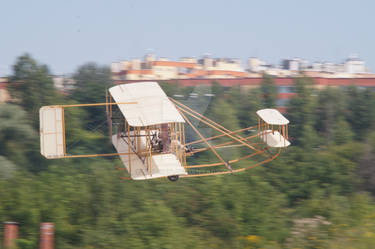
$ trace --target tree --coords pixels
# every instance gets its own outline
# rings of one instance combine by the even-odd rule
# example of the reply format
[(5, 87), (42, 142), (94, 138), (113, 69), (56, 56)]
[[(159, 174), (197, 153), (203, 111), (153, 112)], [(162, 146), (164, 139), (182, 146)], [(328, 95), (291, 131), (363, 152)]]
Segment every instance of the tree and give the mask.
[(16, 166), (10, 161), (5, 158), (6, 157), (0, 156), (0, 166), (1, 164), (0, 171), (0, 179), (5, 179), (11, 177), (14, 173), (16, 169)]
[[(237, 116), (237, 111), (234, 106), (229, 103), (228, 101), (223, 98), (216, 98), (211, 104), (211, 106), (207, 116), (212, 120), (217, 123), (221, 125), (227, 129), (232, 131), (240, 129), (239, 122)], [(224, 149), (220, 150), (221, 155), (223, 155), (224, 159), (234, 159), (238, 156), (237, 149)], [(223, 142), (228, 141), (228, 137), (223, 137), (223, 138), (215, 140), (217, 142)], [(212, 136), (221, 134), (223, 134), (213, 129), (209, 129), (212, 131)]]
[[(100, 66), (95, 63), (86, 63), (78, 68), (76, 72), (74, 73), (73, 78), (75, 81), (75, 87), (72, 93), (72, 98), (79, 103), (104, 103), (106, 99), (106, 90), (110, 87), (111, 83), (111, 75), (110, 68), (106, 66)], [(91, 107), (87, 108), (88, 116), (86, 125), (91, 122), (95, 126), (101, 123), (105, 118), (105, 106), (99, 106), (97, 107)]]
[(265, 74), (263, 74), (263, 79), (261, 85), (261, 90), (262, 94), (263, 104), (266, 108), (272, 108), (276, 106), (276, 101), (278, 92), (277, 88), (274, 83), (272, 76)]
[(375, 119), (375, 99), (374, 94), (369, 89), (361, 90), (354, 86), (352, 86), (348, 88), (347, 87), (346, 92), (348, 100), (347, 115), (347, 119), (357, 136), (356, 138), (360, 140), (365, 139), (365, 135), (370, 129), (374, 127)]
[(217, 96), (221, 96), (225, 91), (225, 87), (224, 87), (219, 83), (217, 81), (213, 80), (211, 84), (212, 89), (212, 93), (216, 95)]
[(20, 165), (28, 162), (26, 155), (32, 148), (33, 142), (37, 141), (36, 132), (33, 130), (28, 121), (26, 112), (18, 106), (11, 104), (0, 104), (0, 155), (6, 157), (10, 160), (15, 162)]
[(293, 144), (303, 147), (311, 147), (315, 142), (316, 138), (315, 131), (313, 127), (315, 119), (314, 114), (314, 108), (315, 102), (312, 95), (311, 83), (311, 79), (303, 77), (305, 78), (297, 78), (294, 86), (296, 94), (296, 96), (292, 98), (288, 104), (287, 111), (287, 115), (290, 121), (290, 130), (289, 134), (293, 139)]
[(362, 177), (363, 183), (362, 185), (365, 190), (372, 192), (370, 193), (375, 194), (375, 170), (374, 166), (375, 158), (375, 132), (371, 132), (366, 140), (366, 142), (364, 145), (364, 152), (358, 164), (358, 172), (361, 177)]
[(212, 104), (211, 109), (208, 115), (211, 119), (217, 123), (221, 124), (224, 127), (230, 130), (235, 130), (240, 129), (239, 122), (237, 118), (237, 111), (234, 106), (229, 103), (225, 99), (221, 98), (218, 98), (214, 100)]
[[(334, 140), (335, 138), (333, 137), (334, 133), (338, 134), (336, 128), (339, 128), (337, 122), (342, 120), (345, 112), (346, 102), (345, 96), (341, 90), (337, 89), (330, 88), (326, 88), (318, 93), (316, 109), (316, 117), (317, 115), (315, 126), (316, 130), (329, 142)], [(340, 125), (346, 125), (342, 121)]]
[(261, 93), (258, 89), (252, 89), (245, 93), (241, 94), (239, 100), (240, 104), (238, 107), (238, 118), (242, 128), (250, 126), (257, 125), (258, 121), (257, 117), (256, 112), (257, 111), (263, 108), (262, 104)]
[(10, 82), (9, 90), (11, 97), (15, 99), (15, 102), (22, 106), (25, 111), (29, 114), (34, 125), (35, 128), (37, 126), (39, 116), (38, 113), (40, 107), (44, 105), (57, 104), (59, 101), (59, 97), (54, 87), (53, 81), (50, 75), (50, 72), (47, 66), (40, 64), (29, 55), (27, 54), (18, 57), (13, 69), (13, 73), (10, 78)]
[(354, 137), (354, 133), (351, 131), (350, 126), (345, 120), (344, 118), (340, 118), (336, 123), (334, 126), (333, 130), (333, 139), (336, 144), (341, 145), (349, 142), (352, 141), (353, 137)]

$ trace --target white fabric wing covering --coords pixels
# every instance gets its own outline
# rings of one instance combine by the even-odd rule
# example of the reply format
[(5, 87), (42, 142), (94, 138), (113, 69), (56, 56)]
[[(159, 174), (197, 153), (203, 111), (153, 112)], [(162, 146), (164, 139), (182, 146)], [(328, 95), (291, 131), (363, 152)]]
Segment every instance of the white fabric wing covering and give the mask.
[(271, 125), (285, 125), (289, 123), (289, 120), (284, 117), (278, 110), (274, 109), (263, 109), (258, 111), (257, 110), (257, 115), (265, 122)]
[(62, 118), (63, 113), (61, 107), (45, 106), (39, 110), (40, 118), (40, 136), (41, 154), (47, 158), (60, 158), (64, 156), (63, 129), (63, 116)]
[[(135, 127), (154, 125), (165, 123), (180, 122), (185, 122), (181, 115), (158, 84), (155, 82), (136, 82), (138, 83), (125, 84), (114, 86), (108, 90), (116, 103), (119, 103), (118, 106), (130, 126), (137, 126)], [(125, 102), (137, 102), (137, 104), (120, 104)]]
[(286, 147), (290, 145), (290, 142), (281, 135), (278, 131), (266, 130), (264, 131), (259, 133), (259, 134), (261, 138), (268, 146), (273, 147)]

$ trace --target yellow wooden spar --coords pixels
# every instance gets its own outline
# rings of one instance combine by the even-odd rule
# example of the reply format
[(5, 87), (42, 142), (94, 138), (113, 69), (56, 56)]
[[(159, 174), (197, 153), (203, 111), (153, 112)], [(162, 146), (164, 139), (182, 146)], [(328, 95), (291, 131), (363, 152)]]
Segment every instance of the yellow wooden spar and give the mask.
[[(49, 159), (109, 156), (119, 156), (124, 166), (121, 170), (126, 170), (129, 176), (122, 179), (142, 180), (165, 177), (173, 181), (181, 177), (193, 177), (226, 174), (244, 171), (274, 160), (280, 153), (282, 148), (289, 146), (288, 135), (288, 121), (281, 113), (274, 109), (265, 109), (257, 111), (258, 124), (235, 131), (231, 131), (181, 103), (168, 97), (156, 82), (137, 82), (139, 83), (123, 84), (112, 87), (106, 92), (106, 103), (44, 106), (40, 110), (40, 134), (41, 154)], [(74, 107), (90, 107), (92, 106), (105, 106), (109, 127), (110, 139), (116, 151), (115, 153), (101, 154), (73, 155), (67, 154), (65, 134), (65, 118), (64, 109)], [(224, 158), (222, 152), (235, 147), (240, 147), (249, 152), (238, 158)], [(206, 151), (211, 151), (219, 161), (207, 163), (197, 163), (196, 155)], [(193, 123), (190, 119), (195, 119), (217, 133), (213, 136), (205, 137)], [(117, 108), (121, 112), (122, 116), (120, 121), (113, 122), (113, 108)], [(197, 135), (199, 139), (191, 140), (192, 136), (186, 137), (185, 131), (189, 130)], [(237, 166), (237, 162), (251, 159), (250, 163)], [(195, 157), (194, 164), (189, 164), (188, 157)], [(277, 148), (276, 153), (270, 153), (270, 148)], [(254, 133), (245, 135), (241, 134), (252, 132)], [(255, 160), (259, 154), (261, 159)]]

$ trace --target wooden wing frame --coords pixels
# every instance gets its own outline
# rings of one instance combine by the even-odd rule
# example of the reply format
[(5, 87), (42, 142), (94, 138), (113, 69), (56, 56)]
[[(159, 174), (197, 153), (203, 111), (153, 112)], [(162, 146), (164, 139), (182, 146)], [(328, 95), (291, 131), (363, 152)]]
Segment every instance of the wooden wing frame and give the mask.
[[(258, 112), (258, 125), (231, 131), (174, 99), (169, 98), (185, 121), (168, 123), (171, 138), (173, 141), (170, 152), (174, 155), (184, 170), (183, 174), (177, 174), (181, 177), (195, 177), (238, 173), (265, 164), (277, 158), (283, 149), (290, 145), (288, 138), (288, 124), (276, 110), (270, 109), (264, 112)], [(75, 158), (109, 156), (120, 156), (125, 166), (118, 168), (129, 172), (130, 177), (122, 177), (122, 179), (133, 179), (131, 157), (137, 157), (144, 162), (145, 168), (144, 179), (148, 179), (145, 174), (149, 174), (153, 178), (159, 178), (154, 174), (152, 157), (156, 154), (152, 149), (151, 139), (153, 131), (160, 130), (160, 126), (148, 125), (141, 127), (130, 126), (124, 116), (119, 123), (113, 124), (113, 106), (117, 106), (137, 104), (137, 102), (114, 102), (111, 96), (107, 91), (106, 98), (106, 103), (66, 105), (43, 106), (40, 110), (40, 124), (41, 154), (49, 159), (62, 158)], [(65, 108), (80, 107), (90, 107), (93, 106), (106, 106), (107, 119), (109, 126), (109, 132), (112, 143), (119, 140), (122, 130), (126, 135), (123, 140), (128, 144), (127, 151), (117, 151), (117, 153), (77, 155), (68, 154), (66, 150), (65, 127)], [(229, 146), (240, 146), (246, 148), (249, 153), (241, 157), (229, 160), (225, 160), (218, 149)], [(192, 156), (205, 151), (211, 151), (217, 158), (218, 162), (198, 164), (187, 164), (187, 157)], [(219, 135), (204, 137), (190, 119), (195, 119), (216, 131)], [(185, 125), (189, 125), (199, 138), (198, 140), (186, 142), (185, 133), (186, 129)], [(250, 164), (244, 167), (232, 167), (232, 165), (244, 160), (251, 159), (258, 155), (263, 159), (254, 163), (253, 159)], [(220, 139), (224, 137), (231, 140), (213, 145), (209, 141)], [(241, 136), (240, 133), (256, 129), (258, 133), (248, 136)], [(187, 150), (188, 146), (202, 144), (206, 146), (191, 151)], [(278, 148), (275, 153), (270, 152), (270, 147)], [(140, 141), (140, 137), (144, 137), (143, 146)], [(113, 129), (117, 129), (117, 134), (113, 134)], [(122, 156), (126, 156), (127, 166)], [(273, 119), (273, 114), (280, 119)], [(202, 169), (207, 169), (203, 174)], [(159, 177), (166, 177), (165, 174)]]
[(65, 116), (65, 108), (82, 107), (106, 106), (107, 110), (112, 108), (113, 105), (125, 105), (136, 104), (136, 102), (113, 103), (105, 102), (107, 103), (84, 104), (66, 105), (62, 105), (44, 106), (39, 110), (40, 120), (40, 142), (41, 154), (48, 159), (73, 158), (81, 158), (94, 157), (107, 156), (126, 155), (130, 153), (118, 153), (96, 154), (73, 155), (67, 153), (66, 144)]
[[(179, 175), (180, 178), (191, 177), (196, 177), (229, 174), (246, 171), (246, 170), (260, 166), (277, 158), (283, 149), (287, 147), (290, 143), (286, 140), (288, 129), (287, 125), (283, 125), (279, 126), (274, 124), (270, 124), (263, 120), (261, 116), (258, 116), (258, 125), (245, 128), (234, 131), (229, 130), (199, 113), (187, 106), (171, 98), (169, 98), (175, 105), (180, 114), (184, 119), (186, 123), (171, 123), (167, 124), (171, 127), (171, 137), (184, 146), (175, 147), (171, 150), (178, 158), (185, 170), (189, 174)], [(227, 146), (239, 146), (244, 147), (248, 150), (249, 154), (227, 161), (226, 162), (217, 150)], [(211, 151), (217, 158), (219, 162), (199, 164), (189, 164), (187, 158), (203, 151)], [(195, 119), (217, 131), (219, 135), (208, 137), (204, 137), (190, 119)], [(244, 160), (251, 159), (258, 155), (263, 159), (251, 163), (245, 167), (239, 168), (232, 168), (232, 165)], [(185, 132), (187, 128), (185, 125), (189, 126), (200, 139), (186, 143)], [(285, 142), (281, 145), (275, 146), (269, 141), (271, 135)], [(222, 138), (224, 137), (229, 138), (229, 141), (213, 145), (209, 141)], [(189, 151), (185, 150), (190, 146), (203, 143), (206, 147)], [(140, 157), (144, 156), (145, 159), (152, 157), (153, 153), (151, 150), (144, 150), (143, 154), (139, 154)], [(249, 136), (242, 136), (239, 134), (250, 130), (257, 130), (257, 133)], [(148, 126), (141, 128), (146, 132), (157, 128)], [(132, 175), (132, 169), (128, 167), (124, 168), (119, 168), (119, 170), (126, 170)], [(152, 175), (152, 165), (148, 164), (147, 169)], [(131, 129), (129, 125), (124, 119), (125, 129)], [(276, 151), (271, 154), (270, 147), (276, 147)], [(134, 129), (136, 134), (141, 134), (140, 129)], [(132, 179), (132, 177), (122, 177), (122, 179)], [(197, 171), (206, 171), (203, 173), (193, 173)], [(131, 165), (130, 160), (130, 156), (128, 156), (129, 163), (126, 165)], [(129, 142), (131, 138), (127, 138)]]
[[(171, 100), (184, 118), (186, 122), (201, 139), (184, 144), (185, 147), (200, 143), (204, 143), (207, 147), (205, 148), (201, 148), (189, 153), (184, 153), (185, 161), (184, 167), (188, 171), (191, 169), (203, 169), (211, 167), (223, 166), (223, 170), (215, 170), (211, 172), (199, 173), (195, 174), (191, 173), (180, 177), (194, 177), (216, 175), (228, 174), (240, 172), (262, 165), (271, 161), (278, 157), (283, 148), (287, 147), (291, 143), (287, 142), (284, 146), (277, 146), (277, 150), (276, 153), (271, 153), (269, 149), (276, 146), (273, 146), (266, 141), (267, 136), (278, 132), (279, 136), (283, 138), (287, 136), (287, 125), (280, 126), (280, 127), (268, 124), (262, 118), (258, 116), (259, 121), (257, 126), (252, 126), (234, 131), (229, 130), (199, 113), (187, 106), (171, 98)], [(214, 163), (204, 164), (188, 165), (186, 162), (186, 156), (209, 150), (211, 150), (219, 161)], [(245, 147), (250, 152), (247, 155), (227, 161), (226, 162), (217, 150), (218, 149), (230, 145)], [(202, 135), (190, 120), (189, 118), (192, 118), (200, 121), (200, 122), (217, 131), (219, 135), (206, 138)], [(261, 154), (263, 160), (249, 165), (245, 167), (233, 169), (232, 165), (236, 163), (253, 157)], [(222, 137), (226, 137), (231, 139), (231, 141), (215, 145), (211, 145), (208, 141), (220, 138)], [(241, 132), (252, 130), (258, 129), (257, 134), (245, 137), (240, 135)], [(253, 140), (259, 140), (259, 137), (264, 142), (254, 142)]]

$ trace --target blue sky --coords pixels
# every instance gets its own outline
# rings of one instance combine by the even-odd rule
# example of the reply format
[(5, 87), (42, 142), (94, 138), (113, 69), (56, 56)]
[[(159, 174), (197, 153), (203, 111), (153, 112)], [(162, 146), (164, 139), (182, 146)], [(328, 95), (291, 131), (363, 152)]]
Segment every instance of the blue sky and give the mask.
[(359, 54), (367, 63), (371, 70), (375, 72), (375, 33), (373, 27), (375, 23), (375, 1), (318, 0), (312, 1), (295, 0), (259, 1), (226, 1), (196, 0), (182, 1), (175, 0), (141, 1), (129, 1), (67, 0), (63, 1), (39, 0), (26, 1), (14, 0), (1, 0), (0, 5), (0, 77), (10, 73), (17, 56), (27, 52), (39, 61), (48, 65), (54, 74), (71, 73), (80, 65), (89, 61), (94, 61), (100, 64), (109, 64), (114, 61), (142, 57), (145, 53), (152, 52), (159, 56), (165, 56), (173, 59), (185, 56), (199, 56), (208, 53), (215, 57), (232, 57), (244, 60), (252, 56), (257, 56), (271, 63), (279, 63), (282, 58), (301, 57), (313, 61), (318, 60), (340, 62), (353, 53)]

